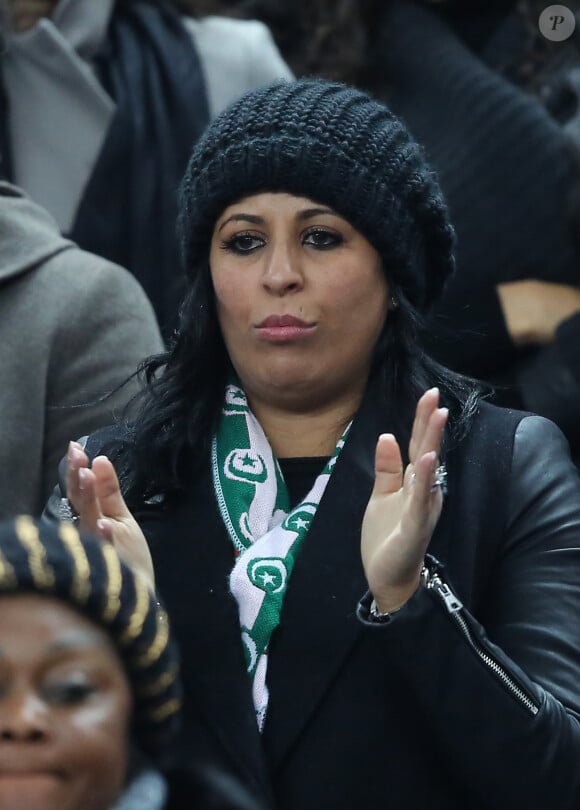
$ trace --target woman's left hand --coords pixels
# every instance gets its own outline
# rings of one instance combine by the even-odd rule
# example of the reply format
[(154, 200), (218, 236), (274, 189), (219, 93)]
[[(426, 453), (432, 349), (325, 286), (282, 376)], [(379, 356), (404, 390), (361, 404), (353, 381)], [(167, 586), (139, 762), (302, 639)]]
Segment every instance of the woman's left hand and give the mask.
[(441, 486), (433, 487), (435, 471), (439, 463), (441, 441), (448, 415), (447, 409), (439, 407), (439, 390), (434, 388), (427, 391), (418, 402), (409, 448), (410, 463), (404, 471), (399, 445), (392, 434), (382, 434), (377, 443), (375, 463), (375, 484), (363, 519), (361, 549), (363, 564), (368, 584), (380, 612), (391, 612), (403, 606), (418, 588), (425, 554), (441, 512), (443, 497)]

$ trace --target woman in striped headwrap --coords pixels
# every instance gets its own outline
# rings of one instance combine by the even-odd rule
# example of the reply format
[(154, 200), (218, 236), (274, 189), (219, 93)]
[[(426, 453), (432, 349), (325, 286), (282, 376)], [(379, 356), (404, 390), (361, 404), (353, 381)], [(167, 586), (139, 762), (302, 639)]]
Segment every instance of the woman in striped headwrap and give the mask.
[(206, 807), (211, 794), (211, 807), (229, 810), (248, 808), (235, 796), (236, 787), (205, 783), (193, 772), (161, 776), (161, 752), (175, 729), (180, 707), (178, 663), (164, 610), (152, 595), (145, 580), (122, 563), (112, 545), (80, 533), (71, 524), (42, 524), (25, 515), (0, 525), (0, 810), (136, 810), (152, 810)]

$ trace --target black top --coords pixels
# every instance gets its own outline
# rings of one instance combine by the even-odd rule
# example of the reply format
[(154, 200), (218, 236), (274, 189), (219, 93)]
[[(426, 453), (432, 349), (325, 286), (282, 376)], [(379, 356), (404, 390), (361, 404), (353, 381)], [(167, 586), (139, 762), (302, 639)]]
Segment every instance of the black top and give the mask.
[(278, 459), (280, 466), (289, 494), (291, 509), (299, 504), (312, 487), (317, 476), (322, 472), (330, 457), (328, 456), (310, 457), (288, 458)]

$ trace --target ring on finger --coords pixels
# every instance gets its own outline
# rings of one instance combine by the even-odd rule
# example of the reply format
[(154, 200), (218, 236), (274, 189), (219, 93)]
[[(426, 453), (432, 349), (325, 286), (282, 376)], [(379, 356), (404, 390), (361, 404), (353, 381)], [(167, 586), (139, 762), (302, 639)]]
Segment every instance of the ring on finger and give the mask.
[[(440, 464), (435, 469), (433, 475), (433, 481), (431, 487), (431, 491), (434, 492), (438, 489), (441, 489), (443, 495), (447, 494), (447, 472), (445, 464)], [(414, 485), (416, 481), (416, 474), (413, 470), (411, 474), (411, 483)]]
[(61, 497), (59, 505), (59, 518), (61, 521), (76, 524), (80, 522), (80, 517), (67, 497)]
[(433, 492), (440, 488), (443, 494), (447, 494), (447, 472), (445, 464), (440, 464), (435, 468), (433, 476), (433, 482), (431, 486), (431, 491)]

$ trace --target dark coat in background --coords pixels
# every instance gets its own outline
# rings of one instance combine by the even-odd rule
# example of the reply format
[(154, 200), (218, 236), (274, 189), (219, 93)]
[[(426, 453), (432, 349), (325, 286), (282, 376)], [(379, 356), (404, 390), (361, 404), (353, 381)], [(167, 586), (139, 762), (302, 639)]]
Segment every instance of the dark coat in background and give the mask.
[[(370, 88), (400, 115), (423, 147), (441, 183), (457, 235), (457, 269), (427, 322), (423, 340), (428, 352), (448, 367), (498, 385), (498, 402), (539, 413), (557, 422), (570, 441), (575, 458), (580, 461), (580, 313), (562, 322), (553, 345), (518, 348), (508, 333), (496, 287), (502, 283), (532, 279), (580, 287), (580, 218), (577, 213), (580, 190), (580, 143), (574, 143), (567, 128), (552, 115), (538, 94), (519, 85), (500, 70), (500, 66), (515, 64), (529, 34), (518, 15), (508, 13), (511, 3), (499, 3), (468, 10), (455, 3), (448, 12), (406, 0), (392, 0), (386, 5), (370, 60)], [(562, 67), (562, 82), (568, 75), (566, 68), (580, 69), (580, 48), (569, 45), (567, 56), (562, 52), (565, 43), (550, 43), (554, 48), (543, 57)]]
[(178, 14), (171, 2), (140, 0), (123, 3), (112, 0), (60, 0), (51, 16), (20, 35), (4, 31), (0, 60), (0, 175), (20, 186), (55, 217), (62, 232), (86, 249), (125, 267), (135, 275), (150, 298), (166, 339), (176, 325), (184, 278), (176, 230), (178, 188), (194, 144), (210, 119), (244, 92), (290, 74), (263, 23), (212, 17), (198, 19)]

